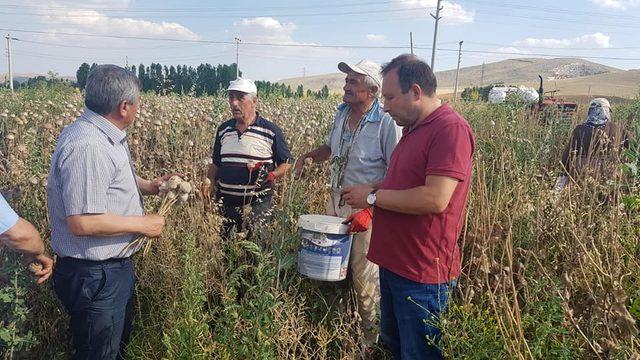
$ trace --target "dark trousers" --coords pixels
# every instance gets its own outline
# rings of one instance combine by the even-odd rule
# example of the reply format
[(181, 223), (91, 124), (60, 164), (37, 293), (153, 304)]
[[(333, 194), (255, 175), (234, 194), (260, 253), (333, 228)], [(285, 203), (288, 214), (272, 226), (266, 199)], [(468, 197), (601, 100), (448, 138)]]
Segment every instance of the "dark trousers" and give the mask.
[(225, 204), (223, 200), (222, 210), (222, 214), (225, 218), (223, 233), (225, 238), (229, 239), (233, 231), (237, 232), (246, 231), (247, 239), (260, 232), (260, 227), (269, 225), (268, 223), (272, 217), (272, 196), (267, 196), (255, 200), (249, 206), (251, 207), (245, 219), (243, 212), (244, 206), (235, 204)]
[(53, 286), (56, 294), (64, 306), (70, 317), (70, 331), (73, 341), (74, 353), (71, 359), (121, 359), (129, 339), (132, 326), (133, 304), (133, 293), (135, 285), (135, 272), (133, 262), (129, 259), (112, 259), (104, 261), (92, 261), (69, 258), (58, 258), (53, 274)]
[(396, 360), (413, 359), (443, 359), (442, 354), (437, 344), (441, 336), (438, 322), (440, 315), (446, 310), (449, 292), (455, 285), (455, 280), (449, 283), (437, 284), (424, 284), (412, 281), (396, 274), (380, 266), (379, 270), (381, 299), (381, 340), (389, 349)]

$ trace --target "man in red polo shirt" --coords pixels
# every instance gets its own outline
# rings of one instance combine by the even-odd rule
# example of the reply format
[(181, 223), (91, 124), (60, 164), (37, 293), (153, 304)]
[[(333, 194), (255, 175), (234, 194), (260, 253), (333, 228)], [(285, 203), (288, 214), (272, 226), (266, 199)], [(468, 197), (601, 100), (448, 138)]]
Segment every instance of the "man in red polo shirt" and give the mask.
[(440, 332), (435, 323), (440, 313), (446, 309), (448, 291), (460, 274), (460, 251), (457, 242), (462, 227), (465, 204), (471, 179), (472, 159), (475, 143), (473, 134), (466, 120), (446, 104), (442, 105), (435, 93), (437, 82), (434, 74), (425, 62), (412, 55), (400, 55), (382, 68), (384, 108), (403, 129), (403, 135), (392, 155), (386, 176), (381, 184), (359, 185), (345, 188), (343, 197), (348, 204), (355, 208), (374, 207), (371, 242), (367, 258), (380, 266), (381, 302), (381, 338), (397, 359), (438, 359), (443, 357), (437, 346)]

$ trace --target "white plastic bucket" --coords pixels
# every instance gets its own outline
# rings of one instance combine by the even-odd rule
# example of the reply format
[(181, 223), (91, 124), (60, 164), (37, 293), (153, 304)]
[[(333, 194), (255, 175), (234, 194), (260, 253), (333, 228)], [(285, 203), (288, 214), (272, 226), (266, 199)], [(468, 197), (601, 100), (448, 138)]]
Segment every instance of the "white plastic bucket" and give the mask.
[(298, 222), (299, 234), (301, 242), (298, 255), (298, 271), (303, 275), (316, 280), (327, 281), (339, 281), (345, 279), (348, 268), (352, 239), (352, 235), (348, 233), (349, 226), (342, 223), (344, 218), (322, 215), (301, 215)]

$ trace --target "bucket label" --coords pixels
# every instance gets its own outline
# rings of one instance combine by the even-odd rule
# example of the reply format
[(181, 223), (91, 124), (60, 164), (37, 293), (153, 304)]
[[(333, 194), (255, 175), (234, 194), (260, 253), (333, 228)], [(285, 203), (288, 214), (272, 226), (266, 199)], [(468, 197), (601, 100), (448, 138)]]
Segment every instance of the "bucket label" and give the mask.
[[(328, 281), (338, 281), (344, 279), (347, 273), (351, 244), (351, 235), (329, 235), (306, 231), (301, 231), (301, 245), (299, 250), (298, 267), (299, 272), (304, 275), (314, 279)], [(329, 244), (324, 246), (320, 244)], [(316, 234), (321, 236), (315, 236)], [(318, 241), (319, 239), (324, 241)]]
[(326, 234), (316, 232), (308, 231), (301, 231), (301, 235), (302, 241), (310, 242), (318, 246), (323, 247), (328, 247), (333, 245), (338, 241), (329, 239)]

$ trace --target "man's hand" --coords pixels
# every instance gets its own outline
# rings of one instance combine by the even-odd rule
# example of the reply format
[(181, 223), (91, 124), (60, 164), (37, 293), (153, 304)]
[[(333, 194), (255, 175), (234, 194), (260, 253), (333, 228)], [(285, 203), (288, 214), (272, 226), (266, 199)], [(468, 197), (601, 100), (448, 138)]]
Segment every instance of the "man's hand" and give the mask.
[(271, 171), (273, 172), (269, 172), (267, 176), (264, 181), (266, 182), (264, 183), (273, 182), (271, 183), (275, 182), (276, 176), (275, 172)]
[(298, 179), (302, 176), (304, 169), (305, 166), (309, 166), (314, 163), (313, 162), (313, 158), (311, 157), (307, 157), (305, 158), (301, 157), (295, 162), (294, 167), (294, 174), (296, 179)]
[(162, 233), (165, 223), (164, 217), (156, 214), (150, 214), (146, 215), (142, 218), (143, 220), (142, 228), (140, 232), (141, 234), (151, 238), (155, 237), (159, 237)]
[(370, 227), (373, 215), (372, 208), (367, 208), (357, 212), (348, 217), (342, 224), (350, 224), (349, 231), (350, 233), (354, 233), (367, 231)]
[(36, 256), (29, 256), (26, 258), (29, 265), (29, 269), (37, 278), (37, 284), (42, 284), (48, 280), (52, 273), (54, 262), (50, 257), (45, 254), (41, 254)]
[(159, 188), (163, 182), (167, 181), (173, 176), (178, 176), (184, 179), (185, 175), (181, 173), (171, 173), (163, 176), (150, 181), (149, 188), (146, 194), (151, 195), (157, 195), (159, 192)]
[(366, 201), (367, 197), (374, 189), (371, 185), (354, 185), (353, 186), (345, 187), (342, 191), (342, 197), (348, 205), (355, 209), (365, 209), (369, 207)]

